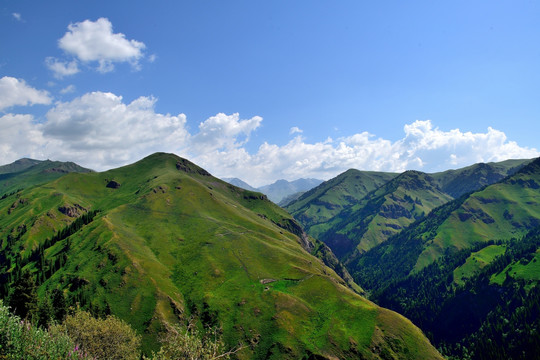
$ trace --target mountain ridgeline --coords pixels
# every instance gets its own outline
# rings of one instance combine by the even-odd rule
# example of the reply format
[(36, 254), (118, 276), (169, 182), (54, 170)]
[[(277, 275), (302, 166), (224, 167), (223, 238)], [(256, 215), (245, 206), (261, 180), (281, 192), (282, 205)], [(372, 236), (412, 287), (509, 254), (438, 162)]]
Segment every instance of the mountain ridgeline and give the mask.
[(237, 178), (223, 178), (224, 181), (241, 188), (252, 191), (257, 191), (267, 195), (268, 198), (275, 203), (284, 206), (288, 204), (299, 197), (307, 191), (322, 183), (322, 180), (314, 179), (299, 179), (292, 181), (288, 181), (283, 179), (275, 181), (274, 183), (256, 188), (253, 187), (242, 180)]
[[(512, 160), (499, 163), (478, 164), (462, 169), (433, 174), (410, 172), (403, 173), (358, 200), (343, 207), (330, 220), (318, 226), (324, 231), (313, 232), (310, 221), (305, 223), (307, 231), (317, 236), (335, 250), (356, 282), (370, 294), (371, 299), (408, 317), (421, 328), (441, 351), (451, 358), (468, 359), (523, 359), (536, 358), (540, 349), (540, 337), (537, 330), (540, 325), (540, 159), (532, 160)], [(295, 217), (302, 223), (306, 218), (306, 212), (295, 212)], [(316, 198), (301, 206), (307, 209), (318, 202)], [(293, 202), (287, 209), (295, 210)], [(371, 239), (365, 234), (374, 234)]]
[(85, 173), (92, 172), (92, 170), (84, 168), (72, 162), (65, 162), (45, 160), (45, 161), (24, 158), (7, 165), (0, 166), (0, 197), (18, 190), (35, 185), (42, 184), (60, 177), (71, 172)]
[[(0, 295), (9, 299), (18, 299), (21, 282), (31, 276), (37, 287), (34, 292), (41, 298), (56, 294), (65, 294), (67, 304), (87, 309), (98, 315), (113, 314), (128, 322), (143, 338), (144, 351), (148, 353), (159, 346), (158, 339), (166, 324), (195, 322), (200, 327), (219, 327), (228, 348), (244, 347), (235, 355), (242, 359), (290, 358), (441, 359), (439, 354), (419, 329), (403, 316), (380, 307), (362, 297), (347, 272), (324, 244), (307, 235), (292, 216), (259, 193), (241, 189), (211, 176), (206, 170), (172, 154), (156, 153), (134, 164), (100, 173), (68, 173), (51, 181), (8, 192), (0, 200)], [(372, 181), (383, 182), (379, 177), (394, 176), (382, 174)]]

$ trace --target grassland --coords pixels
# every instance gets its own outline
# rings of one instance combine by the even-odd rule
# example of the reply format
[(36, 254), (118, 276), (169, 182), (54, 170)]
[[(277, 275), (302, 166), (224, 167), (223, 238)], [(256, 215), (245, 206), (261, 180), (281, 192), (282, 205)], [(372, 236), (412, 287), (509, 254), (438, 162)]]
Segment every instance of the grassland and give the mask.
[[(39, 294), (43, 296), (52, 289), (62, 289), (74, 301), (98, 313), (111, 312), (130, 323), (143, 337), (145, 351), (156, 348), (162, 323), (185, 322), (194, 317), (200, 326), (220, 326), (227, 346), (249, 345), (238, 357), (243, 358), (299, 358), (312, 356), (345, 358), (349, 357), (384, 358), (391, 354), (404, 359), (441, 357), (419, 330), (406, 319), (379, 307), (352, 291), (337, 274), (309, 252), (313, 245), (288, 213), (259, 193), (242, 190), (215, 178), (199, 167), (173, 155), (159, 153), (131, 165), (102, 173), (68, 174), (54, 181), (9, 195), (0, 201), (0, 224), (1, 254), (6, 260), (2, 269), (4, 280), (15, 277), (21, 266), (33, 272), (40, 281)], [(76, 219), (92, 210), (100, 210), (91, 222), (72, 234), (52, 244), (46, 242)]]

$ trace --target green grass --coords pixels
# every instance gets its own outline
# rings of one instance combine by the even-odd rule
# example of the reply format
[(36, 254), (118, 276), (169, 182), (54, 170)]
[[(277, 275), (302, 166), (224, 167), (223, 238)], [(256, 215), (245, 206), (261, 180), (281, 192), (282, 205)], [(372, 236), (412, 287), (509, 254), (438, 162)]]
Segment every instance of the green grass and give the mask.
[[(346, 357), (358, 352), (368, 357), (378, 358), (372, 352), (375, 330), (389, 325), (378, 320), (381, 309), (344, 286), (344, 282), (329, 268), (302, 248), (297, 227), (289, 214), (257, 193), (242, 190), (210, 176), (197, 166), (170, 154), (155, 154), (132, 165), (101, 173), (70, 174), (41, 186), (25, 190), (0, 201), (0, 234), (3, 254), (12, 261), (21, 253), (25, 259), (52, 234), (66, 226), (75, 219), (60, 212), (58, 207), (79, 205), (87, 210), (101, 210), (92, 222), (68, 238), (44, 250), (46, 260), (53, 260), (67, 250), (67, 262), (39, 288), (41, 295), (46, 289), (61, 288), (79, 297), (95, 308), (109, 309), (143, 335), (143, 350), (157, 349), (161, 322), (184, 322), (193, 316), (203, 325), (218, 325), (223, 328), (225, 341), (230, 348), (240, 343), (257, 343), (252, 349), (244, 351), (243, 358), (300, 358), (310, 353)], [(412, 336), (413, 340), (402, 344), (411, 354), (418, 349), (430, 349), (433, 358), (440, 357), (413, 325), (396, 315), (384, 320), (399, 325), (395, 333), (402, 337)], [(20, 199), (28, 199), (8, 215), (7, 210)], [(18, 235), (17, 241), (7, 244), (8, 234)], [(121, 185), (117, 189), (106, 186), (112, 179)], [(276, 279), (273, 283), (261, 284), (262, 279)], [(23, 223), (28, 230), (23, 233), (17, 230)], [(383, 348), (388, 345), (383, 338), (377, 343)], [(66, 250), (68, 239), (72, 246)], [(404, 349), (400, 354), (407, 358)]]
[(501, 245), (491, 245), (484, 248), (477, 252), (472, 253), (469, 257), (464, 264), (454, 270), (454, 282), (459, 285), (463, 285), (466, 278), (471, 278), (483, 268), (494, 260), (498, 256), (504, 254), (506, 247)]
[[(461, 206), (442, 222), (433, 241), (420, 256), (415, 267), (415, 271), (419, 270), (441, 256), (447, 248), (461, 249), (470, 247), (477, 242), (493, 240), (504, 240), (512, 238), (519, 238), (535, 227), (540, 216), (540, 191), (537, 186), (540, 182), (540, 171), (524, 171), (517, 174), (502, 182), (489, 186), (482, 190), (472, 194)], [(531, 181), (531, 185), (523, 186)], [(532, 163), (531, 168), (537, 168)]]
[(499, 273), (495, 274), (491, 277), (491, 282), (501, 285), (503, 284), (507, 276), (509, 276), (514, 279), (522, 279), (526, 281), (532, 281), (536, 282), (540, 281), (540, 248), (530, 260), (526, 260), (524, 259), (520, 261), (512, 263)]

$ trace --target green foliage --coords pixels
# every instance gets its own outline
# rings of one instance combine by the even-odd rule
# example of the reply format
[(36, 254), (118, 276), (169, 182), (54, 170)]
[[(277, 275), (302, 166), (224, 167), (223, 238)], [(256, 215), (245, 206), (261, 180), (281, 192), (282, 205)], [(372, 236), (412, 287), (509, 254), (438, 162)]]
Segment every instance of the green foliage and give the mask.
[(445, 204), (435, 209), (424, 219), (416, 221), (406, 229), (383, 243), (360, 256), (357, 261), (349, 263), (348, 267), (354, 279), (361, 286), (372, 291), (378, 290), (387, 284), (398, 281), (406, 277), (413, 269), (419, 256), (422, 252), (425, 244), (434, 238), (437, 230), (440, 225), (452, 212), (460, 207), (467, 197), (465, 196)]
[(96, 358), (101, 359), (121, 360), (138, 359), (140, 356), (140, 346), (141, 338), (128, 324), (114, 316), (109, 316), (104, 319), (94, 318), (87, 312), (79, 310), (72, 315), (68, 315), (60, 325), (53, 325), (52, 332), (65, 333), (85, 352)]
[[(384, 285), (372, 295), (373, 299), (383, 306), (388, 307), (407, 316), (427, 332), (435, 343), (449, 355), (460, 358), (483, 359), (509, 359), (532, 358), (540, 351), (540, 336), (536, 330), (540, 325), (540, 272), (533, 278), (513, 277), (508, 269), (522, 264), (531, 262), (540, 247), (540, 228), (536, 228), (521, 239), (514, 239), (504, 242), (495, 242), (479, 243), (474, 247), (447, 254), (418, 272)], [(455, 282), (454, 273), (475, 253), (480, 253), (495, 246), (505, 249), (504, 253), (495, 257), (488, 263), (472, 272), (461, 282)], [(504, 281), (497, 285), (490, 280), (503, 275)]]
[(8, 303), (11, 308), (14, 309), (15, 314), (23, 318), (32, 318), (35, 314), (37, 310), (37, 301), (36, 284), (34, 276), (28, 271), (23, 271), (21, 276), (12, 284), (8, 297)]
[(226, 359), (230, 359), (232, 355), (242, 350), (245, 346), (241, 346), (233, 350), (228, 351), (224, 351), (225, 346), (220, 331), (214, 327), (201, 334), (193, 324), (186, 327), (182, 327), (178, 325), (168, 326), (166, 332), (161, 341), (161, 348), (157, 353), (153, 353), (152, 356), (144, 359), (151, 360), (170, 360), (178, 359), (201, 360)]
[(0, 300), (0, 359), (7, 359), (43, 360), (56, 359), (94, 359), (83, 351), (63, 332), (49, 332), (33, 325), (29, 321), (21, 320), (20, 317), (11, 314), (8, 307)]

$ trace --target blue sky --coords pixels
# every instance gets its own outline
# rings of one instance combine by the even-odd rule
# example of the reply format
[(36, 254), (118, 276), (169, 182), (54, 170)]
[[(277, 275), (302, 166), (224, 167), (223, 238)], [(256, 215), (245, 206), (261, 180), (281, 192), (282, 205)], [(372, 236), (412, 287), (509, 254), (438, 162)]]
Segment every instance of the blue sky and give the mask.
[(537, 139), (540, 132), (540, 42), (540, 3), (520, 1), (384, 2), (330, 1), (163, 1), (151, 3), (140, 1), (56, 1), (52, 2), (4, 0), (0, 2), (0, 127), (0, 163), (8, 163), (24, 156), (75, 161), (98, 171), (130, 163), (155, 151), (173, 152), (192, 160), (220, 177), (239, 177), (257, 187), (281, 178), (317, 177), (325, 180), (351, 168), (391, 171), (414, 169), (430, 172), (465, 166), (475, 162), (539, 156)]

